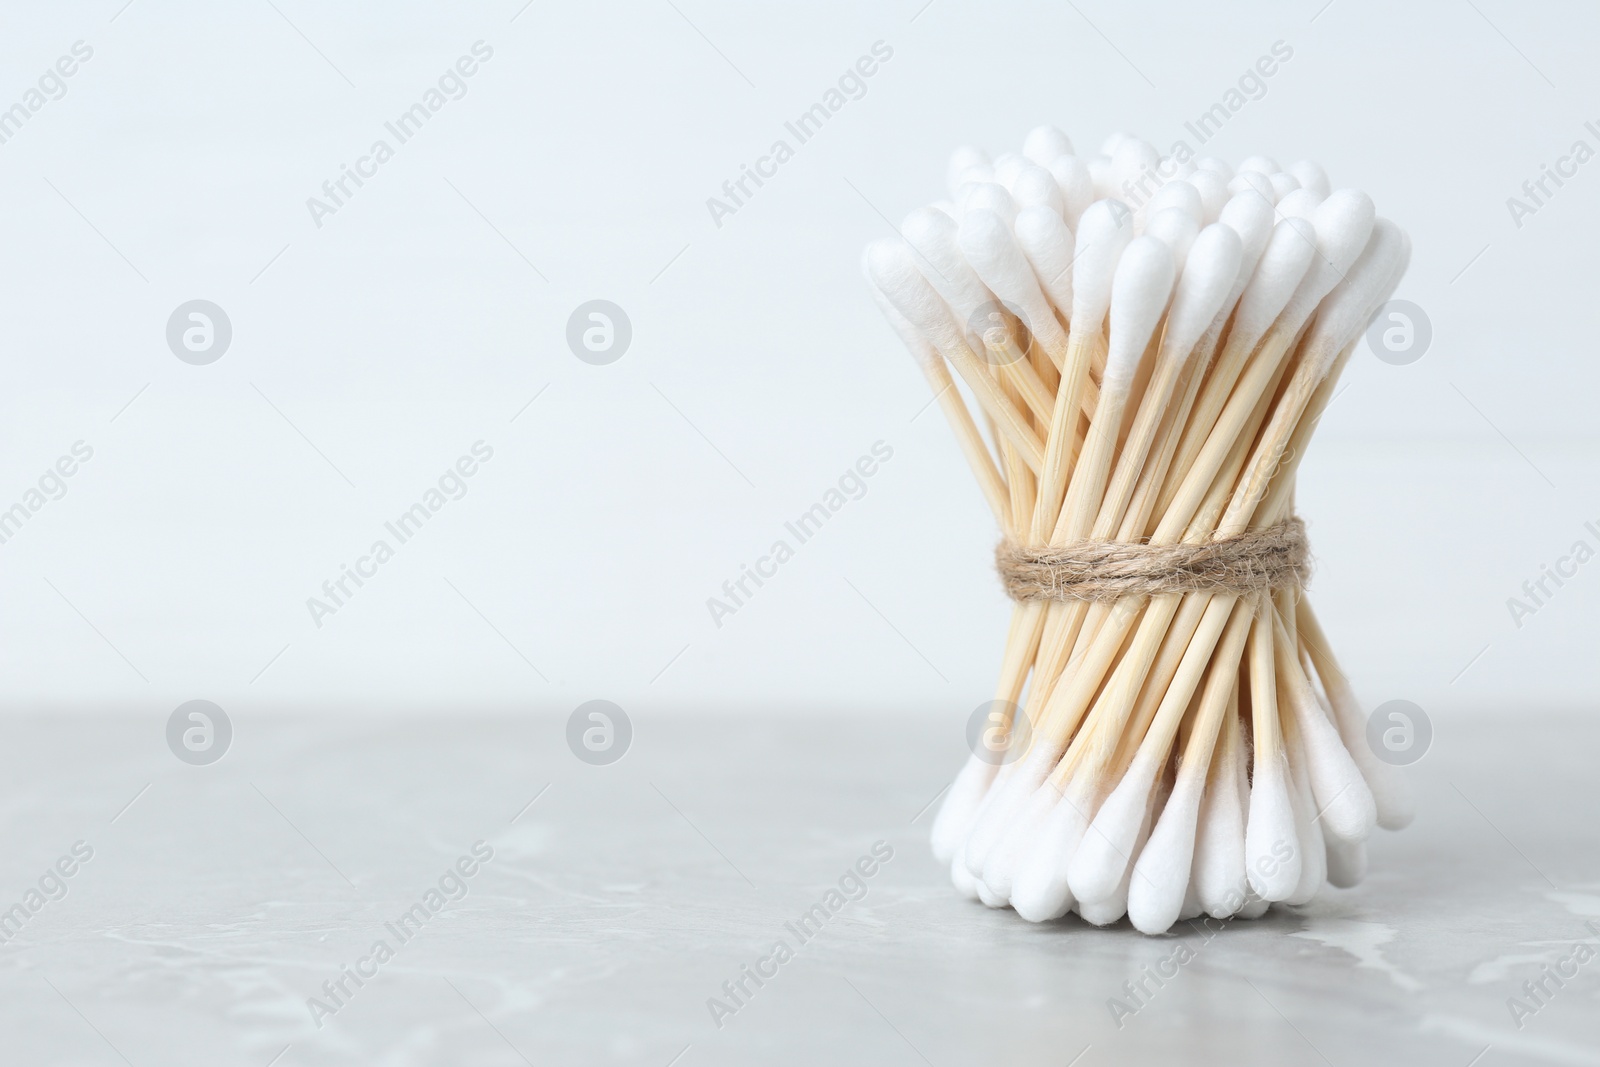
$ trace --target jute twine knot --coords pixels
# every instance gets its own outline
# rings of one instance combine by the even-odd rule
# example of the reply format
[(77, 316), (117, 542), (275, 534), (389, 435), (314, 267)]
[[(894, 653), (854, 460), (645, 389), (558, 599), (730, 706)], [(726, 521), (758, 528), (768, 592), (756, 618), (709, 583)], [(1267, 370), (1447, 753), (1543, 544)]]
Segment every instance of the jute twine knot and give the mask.
[(996, 564), (1008, 595), (1016, 601), (1109, 601), (1131, 596), (1189, 592), (1209, 592), (1242, 595), (1271, 589), (1303, 587), (1310, 574), (1309, 548), (1303, 521), (1296, 516), (1270, 527), (1200, 544), (1153, 545), (1141, 543), (1085, 541), (1065, 546), (1025, 546), (1006, 540), (996, 548)]

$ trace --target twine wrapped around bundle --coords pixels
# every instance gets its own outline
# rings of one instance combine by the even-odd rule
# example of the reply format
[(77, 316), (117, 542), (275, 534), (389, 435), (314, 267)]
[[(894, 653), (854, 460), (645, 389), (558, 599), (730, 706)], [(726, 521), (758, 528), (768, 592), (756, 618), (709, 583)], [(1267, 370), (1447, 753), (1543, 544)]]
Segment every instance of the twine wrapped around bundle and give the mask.
[(1295, 516), (1268, 527), (1205, 543), (1160, 545), (1137, 543), (1083, 541), (1067, 546), (1024, 546), (1007, 539), (996, 547), (996, 565), (1007, 594), (1015, 601), (1110, 601), (1132, 596), (1193, 592), (1245, 594), (1286, 588), (1303, 589), (1310, 572), (1310, 554), (1303, 521)]

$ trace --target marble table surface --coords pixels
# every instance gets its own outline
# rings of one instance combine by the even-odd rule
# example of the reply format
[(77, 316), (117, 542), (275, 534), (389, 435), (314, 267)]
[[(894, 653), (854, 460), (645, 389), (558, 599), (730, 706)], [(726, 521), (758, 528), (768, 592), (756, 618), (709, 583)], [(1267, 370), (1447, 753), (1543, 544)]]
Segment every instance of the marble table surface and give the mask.
[[(635, 717), (630, 751), (617, 763), (592, 767), (568, 750), (565, 716), (235, 716), (230, 751), (213, 765), (187, 766), (167, 748), (164, 716), (13, 716), (0, 720), (4, 776), (0, 905), (0, 927), (0, 1063), (21, 1065), (323, 1065), (712, 1064), (1039, 1065), (1146, 1063), (1479, 1065), (1600, 1064), (1600, 958), (1588, 959), (1600, 932), (1600, 718), (1507, 712), (1502, 718), (1436, 718), (1432, 749), (1411, 771), (1421, 814), (1408, 830), (1375, 838), (1368, 882), (1260, 920), (1154, 938), (1067, 921), (1037, 926), (956, 898), (927, 850), (928, 808), (964, 756), (961, 722), (910, 716)], [(1508, 1003), (1549, 966), (1577, 970), (1516, 1019)], [(1124, 990), (1149, 969), (1170, 974), (1135, 1001)], [(819, 902), (828, 920), (795, 925)]]

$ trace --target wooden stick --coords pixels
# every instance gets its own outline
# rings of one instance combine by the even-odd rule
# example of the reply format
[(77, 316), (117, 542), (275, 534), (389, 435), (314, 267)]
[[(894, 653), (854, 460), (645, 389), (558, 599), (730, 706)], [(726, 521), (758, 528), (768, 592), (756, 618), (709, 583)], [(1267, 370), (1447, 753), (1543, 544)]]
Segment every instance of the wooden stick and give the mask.
[(990, 416), (1001, 434), (1018, 448), (1019, 454), (1030, 469), (1036, 472), (1042, 467), (1043, 445), (1021, 409), (1007, 397), (987, 367), (962, 339), (953, 339), (940, 346), (940, 351), (966, 383), (979, 403)]
[(1088, 381), (1092, 352), (1098, 345), (1098, 332), (1093, 338), (1075, 334), (1069, 341), (1053, 410), (1048, 423), (1045, 458), (1040, 477), (1036, 507), (1030, 528), (1030, 542), (1036, 544), (1043, 543), (1048, 531), (1053, 527), (1066, 491), (1068, 473), (1082, 439), (1076, 432), (1079, 416), (1079, 397)]
[(1013, 529), (1013, 516), (1009, 506), (1008, 489), (981, 434), (955, 384), (942, 357), (930, 346), (925, 355), (918, 359), (943, 415), (954, 433), (958, 444), (1001, 530)]
[(1042, 380), (1030, 359), (1006, 333), (1003, 328), (995, 327), (986, 332), (981, 339), (1002, 382), (1014, 403), (1021, 401), (1039, 424), (1046, 427), (1050, 423), (1055, 394)]

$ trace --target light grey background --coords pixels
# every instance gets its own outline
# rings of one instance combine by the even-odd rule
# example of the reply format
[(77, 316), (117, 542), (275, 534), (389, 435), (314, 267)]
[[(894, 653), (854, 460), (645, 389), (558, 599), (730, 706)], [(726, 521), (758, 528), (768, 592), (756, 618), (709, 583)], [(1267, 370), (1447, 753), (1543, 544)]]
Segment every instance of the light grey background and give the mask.
[[(910, 209), (941, 195), (944, 159), (962, 141), (1003, 151), (1039, 121), (1059, 123), (1086, 155), (1120, 127), (1165, 146), (1279, 39), (1294, 55), (1205, 151), (1316, 159), (1411, 231), (1417, 251), (1399, 295), (1426, 308), (1436, 336), (1422, 362), (1393, 368), (1360, 351), (1303, 470), (1301, 500), (1320, 562), (1312, 593), (1368, 702), (1409, 697), (1433, 712), (1592, 707), (1600, 562), (1585, 569), (1518, 630), (1505, 602), (1597, 520), (1593, 244), (1600, 162), (1592, 162), (1519, 230), (1504, 202), (1600, 118), (1592, 51), (1600, 14), (1581, 4), (1367, 2), (1231, 5), (1224, 14), (1178, 5), (928, 3), (757, 5), (681, 0), (598, 5), (528, 4), (109, 3), (6, 6), (0, 41), (0, 107), (11, 105), (78, 39), (95, 55), (0, 151), (1, 509), (81, 438), (95, 456), (0, 552), (4, 708), (95, 708), (160, 717), (196, 697), (246, 715), (289, 709), (567, 709), (602, 696), (643, 715), (677, 710), (965, 712), (988, 696), (1008, 612), (989, 567), (995, 530), (921, 381), (859, 283), (857, 251)], [(895, 457), (752, 601), (718, 629), (704, 603), (880, 439)], [(495, 457), (345, 608), (316, 628), (305, 603), (479, 439)], [(894, 57), (745, 207), (717, 228), (704, 203), (880, 39)], [(480, 38), (494, 58), (335, 215), (316, 228), (305, 203)], [(633, 323), (632, 348), (610, 367), (580, 363), (563, 341), (570, 311), (595, 297), (621, 304)], [(180, 363), (163, 340), (171, 310), (196, 297), (217, 301), (232, 318), (232, 348), (209, 367)]]

